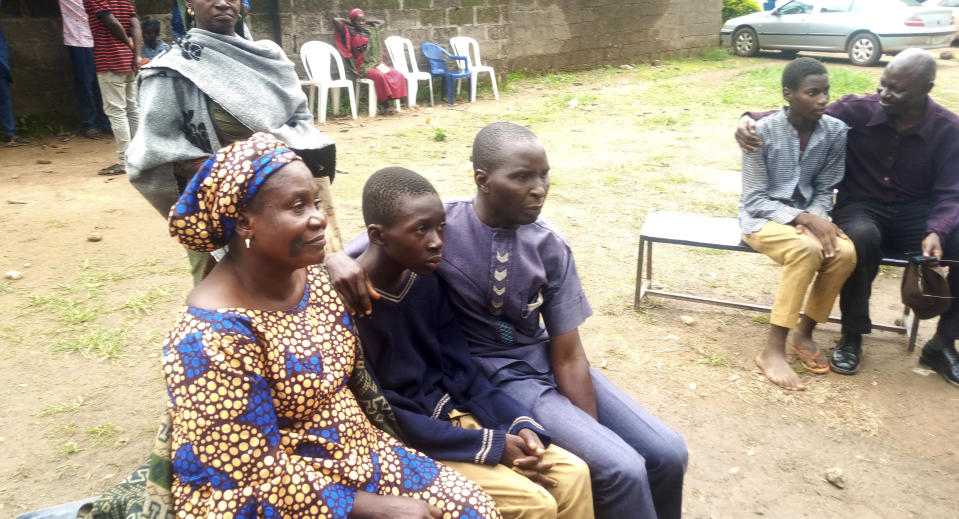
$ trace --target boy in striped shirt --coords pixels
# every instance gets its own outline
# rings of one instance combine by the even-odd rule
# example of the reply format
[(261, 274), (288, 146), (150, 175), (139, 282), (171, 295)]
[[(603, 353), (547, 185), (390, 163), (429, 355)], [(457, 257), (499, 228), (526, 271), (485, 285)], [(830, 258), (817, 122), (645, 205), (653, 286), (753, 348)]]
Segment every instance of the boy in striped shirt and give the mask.
[[(812, 373), (823, 374), (830, 370), (827, 360), (813, 340), (812, 334), (816, 324), (827, 321), (835, 299), (857, 262), (853, 244), (828, 217), (833, 205), (833, 190), (843, 177), (845, 162), (846, 124), (824, 113), (829, 100), (829, 83), (827, 71), (819, 61), (811, 58), (799, 58), (786, 65), (782, 77), (783, 95), (789, 106), (757, 122), (756, 131), (764, 144), (755, 152), (743, 154), (742, 165), (743, 188), (739, 206), (739, 221), (743, 239), (750, 247), (768, 256), (784, 267), (770, 317), (770, 327), (763, 350), (754, 360), (770, 381), (786, 389), (801, 390), (806, 388), (786, 360), (786, 341), (798, 356), (803, 366)], [(809, 295), (801, 320), (799, 313), (811, 283)]]
[(136, 81), (141, 59), (142, 37), (140, 24), (134, 7), (130, 0), (84, 0), (84, 6), (87, 12), (94, 43), (94, 59), (104, 110), (110, 121), (117, 147), (117, 163), (99, 171), (99, 175), (116, 175), (125, 174), (125, 153), (131, 139), (137, 128), (139, 118)]

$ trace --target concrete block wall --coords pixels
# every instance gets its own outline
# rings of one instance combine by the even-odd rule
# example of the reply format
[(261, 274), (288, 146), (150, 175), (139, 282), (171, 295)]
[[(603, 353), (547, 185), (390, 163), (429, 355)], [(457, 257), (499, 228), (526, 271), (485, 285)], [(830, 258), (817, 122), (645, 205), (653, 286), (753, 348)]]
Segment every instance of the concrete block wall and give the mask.
[[(363, 8), (369, 18), (384, 19), (383, 36), (400, 35), (410, 39), (416, 48), (424, 41), (432, 41), (447, 47), (452, 36), (471, 36), (480, 43), (484, 64), (491, 64), (502, 78), (508, 71), (525, 70), (538, 71), (583, 69), (644, 61), (651, 58), (692, 56), (717, 44), (721, 18), (721, 0), (478, 0), (253, 0), (249, 23), (255, 37), (277, 40), (299, 69), (298, 49), (308, 40), (333, 41), (332, 16), (346, 17), (353, 7)], [(13, 93), (16, 113), (75, 111), (69, 62), (62, 41), (58, 0), (4, 0), (0, 7), (0, 24), (10, 43), (12, 65), (15, 78)], [(161, 20), (161, 38), (169, 40), (169, 16), (172, 0), (134, 0), (141, 18)], [(422, 70), (426, 62), (420, 55)]]
[(14, 81), (11, 86), (15, 115), (42, 112), (57, 112), (66, 124), (79, 124), (70, 61), (63, 43), (59, 8), (57, 0), (4, 0), (0, 8), (0, 26), (9, 45), (11, 72)]

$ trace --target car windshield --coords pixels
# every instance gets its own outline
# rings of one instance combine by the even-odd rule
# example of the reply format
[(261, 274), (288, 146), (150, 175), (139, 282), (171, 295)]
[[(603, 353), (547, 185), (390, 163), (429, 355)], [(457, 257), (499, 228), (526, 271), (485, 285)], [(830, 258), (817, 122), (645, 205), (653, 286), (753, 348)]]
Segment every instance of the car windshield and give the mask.
[(778, 14), (786, 15), (793, 14), (804, 14), (811, 13), (813, 9), (813, 5), (810, 3), (802, 2), (797, 0), (793, 0), (779, 8), (777, 11)]

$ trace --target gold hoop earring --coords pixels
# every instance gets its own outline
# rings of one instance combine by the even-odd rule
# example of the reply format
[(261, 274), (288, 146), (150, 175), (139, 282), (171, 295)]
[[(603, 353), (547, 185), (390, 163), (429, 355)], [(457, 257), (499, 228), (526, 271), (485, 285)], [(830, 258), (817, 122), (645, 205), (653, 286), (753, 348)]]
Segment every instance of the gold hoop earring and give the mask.
[(192, 17), (195, 16), (195, 12), (193, 8), (188, 6), (187, 9), (187, 14)]
[(251, 246), (251, 238), (246, 238), (245, 241), (246, 248), (249, 249)]

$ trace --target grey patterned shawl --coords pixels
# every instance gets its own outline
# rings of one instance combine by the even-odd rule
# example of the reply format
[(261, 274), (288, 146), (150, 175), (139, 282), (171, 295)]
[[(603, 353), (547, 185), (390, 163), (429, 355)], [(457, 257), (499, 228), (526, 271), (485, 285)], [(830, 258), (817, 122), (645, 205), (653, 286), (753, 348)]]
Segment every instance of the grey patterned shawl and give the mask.
[(316, 176), (332, 176), (335, 170), (335, 146), (314, 127), (312, 115), (292, 63), (279, 46), (268, 40), (254, 42), (238, 37), (226, 36), (192, 28), (176, 45), (144, 67), (138, 78), (139, 92), (140, 126), (126, 153), (128, 179), (165, 218), (179, 195), (173, 172), (173, 163), (206, 157), (226, 144), (218, 141), (207, 106), (208, 97), (251, 130), (271, 133), (302, 156)]

